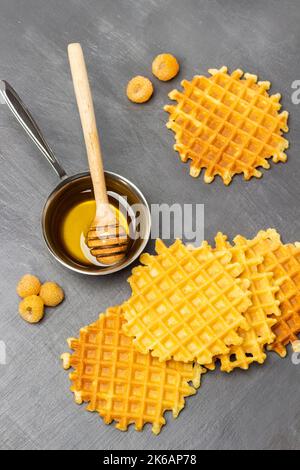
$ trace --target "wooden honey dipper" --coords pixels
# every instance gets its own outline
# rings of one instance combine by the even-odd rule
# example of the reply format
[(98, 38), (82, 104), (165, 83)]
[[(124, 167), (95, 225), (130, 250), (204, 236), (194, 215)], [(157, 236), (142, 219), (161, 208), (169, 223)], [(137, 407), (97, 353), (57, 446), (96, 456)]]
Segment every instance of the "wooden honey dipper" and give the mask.
[(121, 224), (109, 203), (107, 192), (99, 137), (97, 128), (92, 96), (86, 66), (82, 49), (80, 44), (76, 43), (68, 45), (68, 53), (74, 87), (78, 107), (83, 130), (89, 165), (93, 186), (96, 205), (96, 214), (87, 235), (87, 244), (92, 255), (96, 258), (99, 263), (106, 265), (111, 265), (120, 262), (126, 255), (129, 242), (127, 231)]

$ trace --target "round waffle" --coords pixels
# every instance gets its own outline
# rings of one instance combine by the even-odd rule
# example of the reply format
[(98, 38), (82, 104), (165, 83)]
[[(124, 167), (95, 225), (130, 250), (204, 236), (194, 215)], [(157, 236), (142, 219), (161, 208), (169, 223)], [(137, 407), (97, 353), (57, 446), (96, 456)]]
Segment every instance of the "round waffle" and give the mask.
[(280, 303), (281, 316), (277, 318), (277, 322), (273, 329), (276, 337), (274, 343), (268, 348), (276, 351), (282, 358), (287, 355), (286, 345), (297, 340), (297, 336), (300, 331), (300, 243), (286, 245), (282, 244), (279, 234), (273, 229), (268, 230), (259, 232), (257, 236), (252, 240), (247, 240), (239, 236), (234, 240), (238, 243), (247, 243), (249, 252), (256, 256), (263, 256), (264, 260), (261, 266), (264, 270), (273, 272), (274, 279), (279, 288), (276, 298)]
[(116, 428), (125, 432), (129, 425), (133, 423), (138, 431), (142, 430), (145, 423), (152, 423), (152, 430), (157, 435), (165, 423), (164, 412), (170, 409), (176, 418), (185, 405), (185, 398), (195, 394), (200, 385), (201, 375), (206, 371), (198, 365), (172, 361), (162, 363), (148, 354), (142, 354), (134, 348), (132, 339), (123, 334), (122, 327), (125, 321), (121, 307), (112, 307), (99, 317), (98, 321), (82, 329), (78, 339), (72, 338), (68, 340), (69, 347), (74, 350), (73, 354), (66, 353), (62, 355), (63, 363), (65, 370), (71, 367), (75, 370), (69, 375), (72, 385), (71, 390), (74, 394), (76, 403), (88, 402), (87, 410), (92, 412), (97, 411), (107, 425), (113, 421), (117, 422)]
[(125, 317), (128, 323), (124, 324), (124, 330), (127, 335), (135, 337), (134, 344), (143, 353), (151, 351), (152, 355), (162, 361), (173, 359), (186, 362), (195, 360), (202, 365), (211, 363), (215, 355), (228, 353), (228, 346), (241, 344), (242, 339), (237, 332), (239, 328), (248, 329), (249, 325), (242, 314), (251, 306), (248, 280), (238, 278), (244, 268), (238, 263), (232, 263), (232, 254), (227, 250), (215, 252), (205, 243), (199, 248), (190, 251), (179, 239), (171, 246), (167, 248), (159, 239), (156, 244), (157, 256), (143, 255), (140, 261), (145, 265), (135, 268), (129, 281), (132, 289), (132, 296), (123, 306)]
[[(243, 265), (244, 269), (241, 278), (249, 279), (252, 305), (244, 314), (250, 328), (246, 331), (242, 330), (239, 333), (243, 340), (242, 344), (237, 346), (231, 346), (229, 353), (215, 358), (215, 360), (219, 359), (221, 363), (221, 370), (225, 372), (230, 372), (237, 368), (247, 370), (251, 364), (255, 362), (260, 364), (264, 363), (266, 359), (265, 346), (274, 342), (275, 338), (272, 328), (278, 321), (277, 317), (280, 315), (279, 302), (275, 297), (280, 288), (274, 284), (273, 273), (267, 271), (261, 267), (264, 257), (255, 254), (248, 249), (247, 243), (237, 243), (234, 247), (229, 243), (225, 235), (219, 233), (216, 238), (216, 250), (220, 250), (229, 249), (233, 256), (233, 262), (238, 262)], [(216, 368), (214, 363), (207, 368), (212, 369)]]
[(243, 173), (246, 180), (256, 177), (260, 178), (263, 173), (257, 169), (261, 167), (267, 169), (271, 168), (268, 159), (273, 158), (273, 162), (286, 162), (287, 158), (285, 151), (288, 147), (288, 141), (282, 137), (283, 132), (288, 132), (288, 115), (286, 111), (279, 113), (281, 94), (269, 95), (267, 90), (271, 87), (270, 82), (258, 82), (257, 76), (245, 73), (238, 69), (228, 75), (227, 67), (223, 67), (219, 70), (209, 69), (210, 77), (202, 76), (196, 76), (190, 81), (182, 80), (183, 91), (173, 90), (169, 95), (170, 99), (177, 101), (177, 105), (168, 105), (164, 108), (170, 115), (167, 127), (174, 131), (176, 142), (174, 149), (178, 151), (183, 163), (191, 159), (190, 173), (193, 177), (197, 177), (202, 169), (206, 169), (204, 179), (206, 183), (211, 183), (218, 174), (227, 186), (235, 175)]

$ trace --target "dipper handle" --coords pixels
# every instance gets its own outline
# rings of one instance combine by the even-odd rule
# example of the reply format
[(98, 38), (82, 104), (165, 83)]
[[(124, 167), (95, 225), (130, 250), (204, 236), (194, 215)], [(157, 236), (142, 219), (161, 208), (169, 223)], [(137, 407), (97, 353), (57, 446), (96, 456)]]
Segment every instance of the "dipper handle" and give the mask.
[(73, 43), (68, 46), (68, 54), (75, 93), (78, 107), (86, 146), (89, 165), (97, 208), (97, 214), (100, 218), (102, 211), (101, 206), (109, 204), (106, 187), (101, 149), (99, 136), (97, 128), (93, 102), (85, 61), (82, 48), (79, 43)]

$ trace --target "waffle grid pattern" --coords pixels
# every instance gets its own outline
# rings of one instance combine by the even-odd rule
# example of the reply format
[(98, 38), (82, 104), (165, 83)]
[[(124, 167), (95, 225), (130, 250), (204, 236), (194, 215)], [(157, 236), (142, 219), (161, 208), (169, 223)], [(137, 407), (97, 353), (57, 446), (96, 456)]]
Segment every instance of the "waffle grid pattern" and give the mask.
[(186, 362), (195, 360), (200, 364), (209, 364), (215, 355), (228, 353), (228, 346), (241, 344), (242, 339), (237, 333), (238, 328), (249, 329), (248, 325), (242, 314), (251, 306), (249, 287), (249, 282), (236, 278), (243, 272), (240, 263), (231, 263), (231, 255), (229, 251), (214, 253), (206, 243), (199, 249), (191, 251), (178, 240), (169, 249), (159, 240), (156, 245), (157, 256), (143, 255), (140, 261), (145, 265), (134, 269), (132, 276), (129, 280), (132, 290), (132, 296), (123, 306), (127, 322), (124, 326), (124, 330), (127, 335), (135, 337), (134, 344), (142, 353), (150, 352), (161, 361), (172, 359)]
[[(248, 250), (247, 244), (244, 243), (233, 246), (227, 241), (227, 237), (219, 232), (216, 238), (216, 250), (230, 249), (233, 255), (233, 262), (239, 262), (245, 268), (240, 277), (251, 280), (249, 289), (251, 293), (252, 306), (246, 311), (244, 315), (250, 327), (248, 331), (240, 331), (239, 334), (243, 339), (243, 343), (239, 346), (232, 346), (229, 353), (217, 358), (221, 363), (221, 370), (225, 372), (230, 372), (237, 368), (247, 370), (252, 363), (256, 362), (260, 364), (264, 363), (266, 359), (265, 345), (273, 343), (275, 339), (275, 335), (272, 331), (272, 327), (277, 323), (280, 312), (279, 306), (280, 302), (274, 298), (280, 288), (274, 285), (273, 273), (265, 271), (259, 272), (258, 267), (263, 263), (263, 257), (259, 256), (254, 256)], [(214, 364), (208, 368), (215, 369)]]
[[(137, 431), (141, 431), (146, 423), (152, 423), (154, 433), (158, 434), (165, 423), (164, 413), (168, 410), (173, 411), (173, 416), (177, 417), (185, 404), (185, 397), (195, 394), (197, 389), (200, 385), (200, 379), (205, 370), (198, 365), (188, 364), (172, 361), (161, 363), (149, 354), (143, 355), (135, 349), (131, 338), (124, 335), (121, 328), (125, 322), (121, 307), (111, 307), (106, 314), (100, 316), (97, 322), (81, 330), (79, 339), (71, 339), (67, 342), (74, 353), (63, 355), (65, 370), (73, 366), (74, 370), (70, 375), (72, 383), (71, 389), (75, 395), (75, 399), (78, 404), (88, 402), (87, 410), (93, 412), (97, 410), (107, 424), (117, 420), (116, 428), (123, 431), (127, 430), (128, 426), (134, 422)], [(193, 382), (193, 387), (188, 383)]]
[[(264, 259), (262, 266), (264, 270), (273, 272), (274, 278), (279, 288), (277, 295), (277, 299), (280, 303), (281, 314), (273, 328), (276, 337), (275, 342), (268, 348), (277, 352), (281, 357), (285, 357), (287, 353), (286, 346), (291, 343), (297, 340), (297, 336), (300, 331), (300, 245), (284, 245), (281, 243), (280, 236), (274, 229), (260, 232), (252, 241), (246, 241), (248, 244), (248, 248), (253, 255), (262, 255)], [(246, 240), (238, 236), (237, 241), (242, 243)]]
[(177, 101), (177, 105), (167, 105), (163, 108), (171, 115), (166, 126), (174, 131), (176, 142), (174, 149), (179, 152), (182, 162), (192, 159), (190, 173), (194, 178), (198, 176), (204, 167), (206, 170), (204, 179), (206, 183), (211, 183), (217, 175), (221, 176), (225, 184), (229, 184), (235, 174), (243, 173), (246, 180), (256, 177), (260, 178), (263, 174), (256, 168), (261, 167), (267, 169), (271, 168), (268, 161), (272, 156), (275, 163), (286, 162), (287, 157), (284, 152), (288, 147), (288, 141), (282, 137), (282, 133), (288, 131), (288, 113), (285, 111), (279, 114), (281, 94), (270, 95), (266, 92), (270, 87), (270, 82), (257, 82), (257, 76), (249, 74), (244, 74), (242, 70), (235, 70), (230, 76), (227, 72), (227, 67), (223, 67), (219, 70), (208, 70), (212, 77), (196, 76), (190, 82), (186, 80), (182, 81), (183, 91), (173, 90), (169, 95), (170, 99)]

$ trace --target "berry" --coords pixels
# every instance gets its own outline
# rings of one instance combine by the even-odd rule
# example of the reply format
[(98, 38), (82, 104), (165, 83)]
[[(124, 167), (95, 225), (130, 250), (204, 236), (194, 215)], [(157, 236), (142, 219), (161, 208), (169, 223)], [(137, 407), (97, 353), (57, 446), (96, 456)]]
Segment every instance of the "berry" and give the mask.
[(49, 307), (55, 307), (61, 303), (64, 299), (64, 292), (61, 287), (57, 284), (53, 282), (47, 282), (42, 285), (40, 292), (40, 296), (42, 299), (45, 305)]
[(179, 70), (179, 64), (177, 60), (173, 55), (164, 53), (157, 56), (154, 60), (152, 64), (152, 72), (159, 80), (163, 81), (167, 81), (172, 79), (178, 74)]
[(25, 298), (29, 296), (36, 295), (38, 295), (40, 291), (41, 285), (41, 283), (39, 279), (35, 276), (30, 274), (25, 274), (19, 282), (17, 288), (17, 292), (20, 297)]
[(137, 76), (130, 80), (127, 86), (127, 96), (130, 101), (137, 103), (144, 103), (150, 99), (154, 91), (153, 86), (151, 82), (148, 78), (141, 76)]
[(32, 295), (27, 297), (20, 302), (19, 308), (19, 312), (22, 318), (26, 321), (30, 323), (37, 323), (43, 318), (44, 314), (44, 302), (38, 295)]

